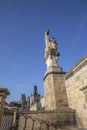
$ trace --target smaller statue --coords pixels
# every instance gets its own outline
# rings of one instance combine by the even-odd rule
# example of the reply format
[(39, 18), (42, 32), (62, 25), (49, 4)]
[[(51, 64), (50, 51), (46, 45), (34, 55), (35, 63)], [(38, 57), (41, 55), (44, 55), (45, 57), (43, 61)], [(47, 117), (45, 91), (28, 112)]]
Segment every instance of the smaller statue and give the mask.
[(57, 47), (57, 43), (54, 37), (53, 38), (49, 38), (48, 36), (49, 34), (49, 30), (48, 28), (45, 32), (45, 45), (46, 43), (45, 54), (44, 59), (46, 60), (49, 55), (54, 56), (58, 56), (59, 55)]

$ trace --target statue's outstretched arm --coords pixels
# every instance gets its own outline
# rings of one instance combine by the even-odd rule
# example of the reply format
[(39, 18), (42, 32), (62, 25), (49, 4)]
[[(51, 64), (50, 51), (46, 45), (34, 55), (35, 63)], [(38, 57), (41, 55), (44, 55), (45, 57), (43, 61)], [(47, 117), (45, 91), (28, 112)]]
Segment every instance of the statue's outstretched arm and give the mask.
[(49, 33), (49, 29), (48, 28), (45, 32), (45, 43), (47, 48), (49, 45), (49, 36), (48, 38)]
[(46, 29), (45, 34), (45, 38), (48, 37), (49, 33), (49, 29)]

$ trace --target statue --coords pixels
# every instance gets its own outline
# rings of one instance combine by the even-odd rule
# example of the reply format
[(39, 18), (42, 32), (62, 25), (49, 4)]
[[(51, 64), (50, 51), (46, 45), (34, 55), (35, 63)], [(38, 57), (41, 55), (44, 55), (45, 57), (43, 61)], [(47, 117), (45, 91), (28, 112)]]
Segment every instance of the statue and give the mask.
[(45, 53), (44, 60), (46, 60), (50, 54), (50, 56), (58, 56), (59, 55), (57, 47), (57, 43), (55, 39), (56, 38), (50, 38), (48, 37), (49, 33), (49, 29), (48, 28), (45, 32), (45, 45), (46, 43)]

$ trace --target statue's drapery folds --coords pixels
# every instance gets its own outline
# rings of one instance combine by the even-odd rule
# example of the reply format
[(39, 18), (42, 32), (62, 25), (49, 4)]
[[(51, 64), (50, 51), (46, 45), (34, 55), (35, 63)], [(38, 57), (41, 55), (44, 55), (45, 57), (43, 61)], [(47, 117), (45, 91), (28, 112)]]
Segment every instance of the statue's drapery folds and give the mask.
[(46, 62), (46, 58), (47, 59), (49, 55), (52, 56), (58, 56), (59, 54), (57, 46), (57, 43), (54, 37), (53, 38), (49, 38), (48, 36), (49, 34), (49, 30), (48, 28), (45, 32), (45, 46), (46, 44), (45, 53), (44, 59)]

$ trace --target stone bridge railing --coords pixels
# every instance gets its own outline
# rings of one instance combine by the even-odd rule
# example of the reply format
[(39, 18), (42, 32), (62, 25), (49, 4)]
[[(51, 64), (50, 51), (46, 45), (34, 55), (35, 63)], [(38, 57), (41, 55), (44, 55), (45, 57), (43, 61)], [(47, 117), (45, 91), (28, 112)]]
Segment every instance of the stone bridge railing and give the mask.
[(62, 128), (60, 127), (75, 126), (76, 126), (75, 114), (74, 111), (68, 112), (64, 110), (60, 110), (60, 111), (55, 112), (57, 111), (23, 111), (18, 113), (19, 117), (18, 122), (18, 130), (57, 130)]
[(18, 130), (58, 130), (56, 129), (60, 127), (55, 124), (41, 119), (38, 119), (38, 116), (37, 118), (33, 117), (28, 114), (20, 114), (19, 117), (19, 125)]
[(8, 94), (9, 96), (9, 91), (7, 89), (1, 88), (0, 89), (0, 130), (57, 130), (59, 129), (63, 126), (73, 126), (77, 125), (76, 122), (76, 120), (75, 111), (69, 108), (60, 108), (56, 111), (26, 111), (18, 112), (17, 109), (12, 110), (6, 109), (4, 109), (4, 99), (5, 99)]
[(15, 110), (12, 110), (5, 108), (5, 104), (4, 106), (5, 102), (5, 97), (6, 99), (7, 95), (11, 94), (10, 93), (7, 88), (0, 88), (0, 130), (13, 130), (11, 129), (15, 126), (16, 120), (16, 108), (13, 109)]
[(8, 97), (6, 96), (10, 94), (10, 93), (7, 88), (0, 88), (0, 127), (1, 125), (2, 119), (4, 108), (5, 98)]
[(2, 120), (0, 130), (10, 130), (12, 128), (13, 122), (14, 112), (10, 110), (6, 109), (4, 109), (3, 116), (2, 115)]

